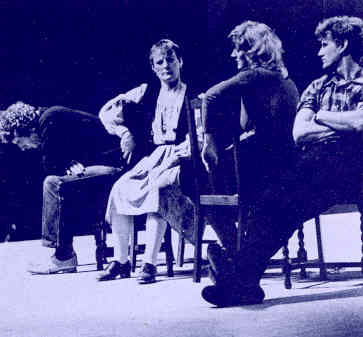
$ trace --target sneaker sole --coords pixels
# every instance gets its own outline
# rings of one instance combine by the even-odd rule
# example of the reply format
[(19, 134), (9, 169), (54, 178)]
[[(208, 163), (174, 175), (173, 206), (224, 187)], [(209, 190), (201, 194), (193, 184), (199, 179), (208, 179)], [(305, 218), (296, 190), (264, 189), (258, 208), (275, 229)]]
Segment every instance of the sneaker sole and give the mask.
[(38, 271), (33, 271), (29, 270), (30, 273), (34, 275), (47, 275), (56, 274), (69, 273), (73, 273), (77, 272), (77, 268), (75, 266), (74, 268), (70, 268), (58, 270)]

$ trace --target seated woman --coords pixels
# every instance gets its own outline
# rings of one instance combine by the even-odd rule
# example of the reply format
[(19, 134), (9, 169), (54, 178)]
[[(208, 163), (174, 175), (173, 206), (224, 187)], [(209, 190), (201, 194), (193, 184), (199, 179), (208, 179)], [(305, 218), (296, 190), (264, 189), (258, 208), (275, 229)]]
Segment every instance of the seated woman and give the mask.
[[(130, 263), (128, 259), (128, 243), (134, 216), (147, 214), (146, 226), (147, 234), (146, 250), (144, 256), (144, 264), (139, 276), (139, 283), (149, 283), (155, 281), (157, 256), (168, 222), (174, 227), (178, 226), (188, 215), (192, 214), (190, 205), (181, 201), (181, 187), (182, 175), (187, 175), (188, 167), (188, 160), (190, 153), (186, 112), (187, 96), (188, 90), (186, 85), (181, 79), (181, 71), (183, 62), (178, 45), (170, 40), (164, 39), (152, 46), (150, 53), (150, 61), (152, 69), (160, 81), (159, 86), (144, 84), (128, 93), (128, 96), (121, 96), (118, 103), (104, 107), (101, 116), (106, 128), (111, 132), (129, 134), (127, 156), (132, 156), (134, 146), (131, 135), (143, 134), (149, 150), (150, 155), (145, 157), (115, 183), (110, 194), (106, 215), (106, 219), (111, 225), (116, 244), (115, 253), (117, 260), (112, 262), (97, 278), (101, 281), (113, 279), (119, 276), (123, 278), (130, 277)], [(139, 124), (133, 125), (127, 123), (127, 115), (140, 114)]]
[[(219, 148), (221, 135), (220, 130), (221, 120), (232, 120), (232, 132), (243, 133), (241, 138), (248, 138), (241, 141), (240, 156), (241, 196), (244, 200), (243, 204), (249, 206), (249, 213), (253, 214), (257, 200), (266, 185), (277, 179), (283, 170), (294, 158), (294, 144), (292, 136), (292, 128), (298, 101), (298, 92), (294, 83), (288, 76), (288, 72), (283, 62), (282, 55), (283, 51), (281, 42), (277, 35), (265, 24), (251, 21), (247, 21), (235, 27), (229, 35), (234, 47), (231, 56), (235, 59), (239, 73), (231, 78), (220, 83), (209, 89), (204, 96), (202, 110), (205, 135), (202, 153), (202, 159), (208, 171), (223, 164), (219, 157), (221, 152)], [(208, 257), (211, 263), (212, 276), (218, 279), (218, 270), (223, 269), (227, 266), (218, 266), (217, 258), (222, 252), (218, 246), (208, 246)], [(210, 301), (209, 287), (202, 294), (206, 300)], [(248, 228), (245, 240), (250, 240), (251, 233)], [(219, 110), (222, 105), (224, 110)], [(254, 289), (260, 294), (259, 289)]]

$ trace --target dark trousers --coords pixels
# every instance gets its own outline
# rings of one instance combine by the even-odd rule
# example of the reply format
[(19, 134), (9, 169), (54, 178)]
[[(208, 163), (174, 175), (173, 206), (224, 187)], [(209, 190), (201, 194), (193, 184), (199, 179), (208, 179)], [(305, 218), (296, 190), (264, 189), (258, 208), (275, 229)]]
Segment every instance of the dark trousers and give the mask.
[(42, 158), (45, 175), (57, 175), (62, 176), (72, 160), (80, 161), (84, 166), (99, 164), (119, 167), (121, 162), (120, 141), (119, 137), (109, 134), (104, 127), (98, 117), (92, 114), (81, 111), (59, 106), (55, 106), (46, 110), (41, 116), (39, 122), (42, 152)]
[(270, 259), (292, 235), (299, 225), (324, 211), (329, 207), (350, 197), (356, 197), (360, 186), (360, 177), (363, 169), (361, 160), (362, 156), (362, 150), (357, 142), (347, 141), (335, 141), (333, 142), (324, 142), (303, 148), (297, 156), (295, 164), (281, 173), (280, 177), (270, 184), (261, 192), (248, 220), (247, 236), (235, 260), (235, 272), (234, 277), (237, 282), (254, 284), (258, 283), (264, 272)]
[[(248, 215), (250, 209), (254, 209), (257, 200), (268, 184), (276, 180), (280, 176), (280, 172), (288, 163), (292, 161), (295, 154), (293, 149), (284, 149), (275, 154), (271, 151), (267, 151), (263, 146), (253, 140), (249, 139), (240, 143), (239, 152), (239, 166), (240, 188), (239, 195), (242, 201), (244, 212), (244, 217)], [(219, 152), (219, 162), (218, 166), (209, 177), (209, 189), (206, 193), (219, 194), (227, 194), (232, 195), (237, 193), (237, 184), (236, 169), (233, 148), (226, 150), (222, 148)], [(226, 206), (224, 207), (219, 206), (218, 208), (212, 208), (207, 210), (206, 216), (224, 247), (228, 250), (232, 252), (237, 248), (237, 230), (235, 224), (238, 218), (238, 212), (235, 208)]]

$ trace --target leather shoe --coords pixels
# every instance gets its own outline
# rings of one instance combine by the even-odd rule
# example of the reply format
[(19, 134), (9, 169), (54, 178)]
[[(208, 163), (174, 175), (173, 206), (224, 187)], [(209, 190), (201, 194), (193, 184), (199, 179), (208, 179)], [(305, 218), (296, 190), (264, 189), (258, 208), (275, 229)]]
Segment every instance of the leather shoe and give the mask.
[(98, 275), (97, 280), (100, 281), (104, 281), (113, 280), (118, 276), (120, 276), (120, 278), (130, 278), (131, 272), (131, 266), (129, 261), (123, 264), (117, 261), (112, 261), (103, 272)]
[(214, 285), (212, 286), (208, 286), (203, 289), (201, 294), (204, 300), (218, 307), (238, 306), (247, 305), (261, 304), (265, 296), (264, 292), (259, 285), (253, 286), (245, 286), (241, 285), (240, 287), (234, 286), (236, 287)]
[(154, 265), (149, 263), (145, 263), (142, 268), (138, 276), (138, 280), (137, 278), (139, 284), (145, 284), (154, 283), (155, 281), (155, 277), (157, 269)]

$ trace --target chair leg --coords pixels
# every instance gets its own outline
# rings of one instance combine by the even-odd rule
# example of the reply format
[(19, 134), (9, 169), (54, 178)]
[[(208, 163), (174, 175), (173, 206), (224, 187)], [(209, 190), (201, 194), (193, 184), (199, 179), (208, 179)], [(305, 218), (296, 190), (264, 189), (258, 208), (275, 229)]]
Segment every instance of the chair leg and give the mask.
[(94, 232), (94, 236), (96, 244), (96, 250), (95, 254), (96, 260), (97, 270), (103, 270), (103, 265), (104, 259), (103, 252), (102, 227), (100, 223), (96, 224)]
[(172, 277), (174, 276), (173, 267), (173, 263), (174, 259), (172, 247), (172, 241), (171, 228), (169, 224), (168, 225), (165, 232), (164, 239), (164, 245), (166, 258), (167, 272), (168, 277)]
[(292, 286), (291, 281), (291, 265), (289, 257), (288, 241), (283, 247), (284, 264), (283, 268), (283, 272), (285, 276), (285, 280), (284, 283), (286, 289), (291, 289)]
[(204, 228), (203, 227), (203, 223), (202, 216), (200, 215), (195, 217), (195, 222), (196, 228), (195, 232), (196, 236), (195, 242), (194, 253), (194, 263), (193, 278), (193, 282), (199, 283), (201, 279), (202, 254), (202, 240)]
[(358, 203), (358, 207), (360, 214), (360, 222), (361, 240), (361, 251), (362, 255), (361, 260), (361, 271), (363, 274), (363, 205), (360, 203)]
[(136, 228), (135, 223), (132, 227), (131, 225), (131, 233), (130, 238), (131, 236), (129, 251), (131, 266), (131, 271), (134, 272), (135, 272), (136, 268), (136, 264), (137, 252), (136, 252), (138, 241), (138, 232)]
[(316, 216), (315, 219), (316, 234), (317, 242), (318, 254), (320, 273), (320, 278), (321, 280), (325, 280), (327, 279), (327, 275), (324, 257), (323, 252), (322, 239), (321, 235), (321, 231), (320, 216)]
[(177, 259), (177, 263), (176, 263), (178, 267), (183, 267), (184, 262), (185, 244), (185, 238), (181, 235), (179, 233), (178, 246)]
[(300, 277), (303, 279), (307, 279), (306, 268), (304, 264), (307, 260), (307, 252), (305, 248), (304, 239), (303, 224), (301, 224), (298, 229), (298, 244), (299, 246), (297, 254), (299, 264), (300, 262), (301, 264), (300, 273)]
[(104, 220), (102, 220), (95, 225), (94, 234), (95, 239), (96, 243), (96, 256), (97, 270), (103, 270), (103, 264), (107, 263), (107, 257), (112, 257), (114, 253), (113, 247), (107, 247), (106, 239), (107, 235), (107, 231), (106, 224)]

